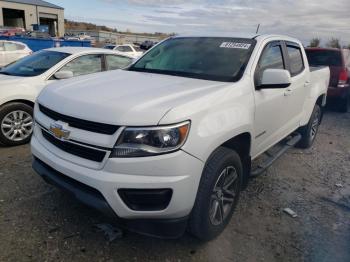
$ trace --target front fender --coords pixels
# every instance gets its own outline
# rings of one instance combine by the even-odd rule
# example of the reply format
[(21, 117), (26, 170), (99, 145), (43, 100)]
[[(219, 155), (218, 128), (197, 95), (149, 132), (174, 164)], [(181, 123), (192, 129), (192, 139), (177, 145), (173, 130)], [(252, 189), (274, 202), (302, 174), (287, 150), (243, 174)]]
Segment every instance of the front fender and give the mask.
[(188, 138), (182, 149), (201, 160), (205, 162), (209, 157), (213, 151), (227, 141), (234, 137), (243, 133), (253, 133), (254, 109), (254, 99), (248, 91), (244, 91), (244, 85), (242, 88), (236, 87), (223, 91), (218, 92), (210, 97), (202, 98), (171, 110), (165, 115), (159, 124), (167, 124), (189, 120), (191, 121), (191, 127)]

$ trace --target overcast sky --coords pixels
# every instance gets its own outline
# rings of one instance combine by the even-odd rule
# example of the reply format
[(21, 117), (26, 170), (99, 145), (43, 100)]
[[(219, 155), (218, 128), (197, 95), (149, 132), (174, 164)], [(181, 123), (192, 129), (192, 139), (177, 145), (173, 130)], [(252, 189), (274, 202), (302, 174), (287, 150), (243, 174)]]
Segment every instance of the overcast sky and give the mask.
[(47, 0), (65, 8), (65, 18), (74, 20), (90, 22), (115, 28), (123, 31), (127, 29), (138, 32), (148, 32), (183, 33), (187, 34), (196, 33), (226, 33), (235, 32), (254, 33), (258, 24), (261, 24), (260, 33), (275, 33), (293, 35), (307, 44), (312, 37), (321, 37), (323, 44), (333, 37), (340, 38), (343, 44), (350, 44), (350, 0), (255, 0), (201, 0), (173, 0), (169, 1), (161, 0), (73, 0)]

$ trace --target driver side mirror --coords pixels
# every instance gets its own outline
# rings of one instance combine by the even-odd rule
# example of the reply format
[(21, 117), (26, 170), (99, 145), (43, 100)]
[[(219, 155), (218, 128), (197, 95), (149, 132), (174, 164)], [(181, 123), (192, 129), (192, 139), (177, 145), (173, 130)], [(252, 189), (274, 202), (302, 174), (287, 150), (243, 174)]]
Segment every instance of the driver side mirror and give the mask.
[(288, 70), (280, 69), (267, 69), (263, 72), (260, 85), (257, 86), (257, 89), (268, 89), (285, 88), (291, 85), (291, 76)]
[(68, 79), (73, 77), (74, 75), (72, 71), (58, 71), (60, 72), (56, 72), (54, 75), (55, 78), (60, 80), (63, 79)]

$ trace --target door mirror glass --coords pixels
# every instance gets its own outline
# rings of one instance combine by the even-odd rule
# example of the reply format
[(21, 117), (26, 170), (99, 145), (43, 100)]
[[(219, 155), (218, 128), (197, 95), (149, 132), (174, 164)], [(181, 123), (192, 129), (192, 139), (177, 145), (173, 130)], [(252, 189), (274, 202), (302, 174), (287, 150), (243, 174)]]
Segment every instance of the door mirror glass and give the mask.
[(261, 84), (256, 88), (259, 89), (263, 89), (280, 88), (284, 88), (288, 87), (291, 83), (291, 76), (288, 70), (280, 69), (265, 69), (262, 75)]
[(73, 77), (74, 76), (72, 71), (58, 71), (60, 72), (56, 72), (54, 75), (55, 78), (58, 79), (68, 79)]

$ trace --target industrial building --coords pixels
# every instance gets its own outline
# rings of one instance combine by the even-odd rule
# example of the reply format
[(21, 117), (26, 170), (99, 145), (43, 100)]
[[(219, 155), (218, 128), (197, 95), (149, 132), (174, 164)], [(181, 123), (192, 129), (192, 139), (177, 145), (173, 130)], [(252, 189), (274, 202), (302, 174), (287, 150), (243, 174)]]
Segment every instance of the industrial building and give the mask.
[(23, 28), (27, 30), (33, 30), (33, 25), (47, 26), (48, 32), (51, 36), (56, 36), (60, 37), (64, 35), (64, 8), (61, 7), (42, 0), (0, 0), (0, 27), (18, 27)]

